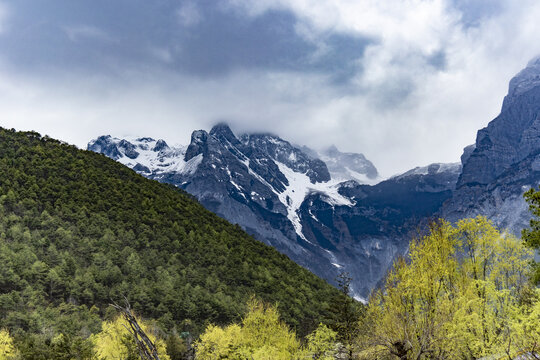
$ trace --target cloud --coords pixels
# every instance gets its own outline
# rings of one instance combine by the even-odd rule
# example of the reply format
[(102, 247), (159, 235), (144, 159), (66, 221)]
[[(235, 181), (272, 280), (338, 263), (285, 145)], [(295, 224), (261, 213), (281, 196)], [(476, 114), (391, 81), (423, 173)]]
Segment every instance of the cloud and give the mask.
[[(537, 37), (540, 32), (540, 4), (535, 0), (523, 0), (517, 5), (513, 0), (389, 0), (385, 1), (261, 0), (198, 1), (164, 1), (158, 3), (132, 0), (115, 2), (97, 0), (92, 6), (76, 2), (67, 7), (61, 0), (54, 0), (36, 10), (31, 1), (21, 0), (25, 6), (10, 6), (10, 25), (0, 37), (0, 125), (43, 132), (83, 146), (92, 137), (106, 133), (117, 135), (148, 135), (186, 144), (193, 129), (208, 128), (219, 119), (229, 121), (235, 131), (272, 131), (296, 143), (320, 148), (335, 143), (341, 150), (363, 152), (386, 176), (431, 162), (458, 161), (463, 147), (474, 142), (476, 131), (497, 115), (511, 77), (540, 51)], [(178, 16), (178, 8), (186, 8), (184, 23)], [(65, 29), (66, 24), (86, 24)]]
[(192, 1), (189, 1), (182, 4), (179, 8), (176, 13), (179, 23), (185, 27), (189, 27), (197, 24), (202, 21), (202, 15), (196, 3)]
[(0, 36), (5, 30), (6, 24), (8, 17), (8, 13), (9, 13), (7, 5), (3, 2), (0, 2)]
[(75, 26), (64, 26), (63, 29), (70, 40), (74, 42), (78, 42), (84, 40), (113, 41), (113, 38), (103, 30), (98, 28), (94, 26), (86, 25), (77, 25)]
[[(276, 9), (292, 11), (301, 22), (299, 34), (311, 39), (328, 32), (374, 38), (359, 60), (362, 70), (354, 74), (355, 90), (344, 97), (326, 99), (312, 115), (315, 119), (324, 117), (327, 124), (335, 124), (326, 134), (341, 134), (333, 138), (351, 150), (362, 148), (387, 173), (404, 169), (400, 164), (411, 166), (413, 162), (457, 161), (462, 147), (474, 141), (476, 130), (486, 125), (498, 112), (510, 78), (524, 66), (529, 59), (540, 52), (537, 36), (540, 30), (540, 2), (526, 0), (517, 6), (512, 0), (489, 1), (397, 0), (380, 1), (266, 0), (251, 2), (244, 0), (232, 0), (231, 5), (242, 9), (250, 16), (257, 16)], [(347, 132), (343, 128), (355, 131), (344, 140), (338, 138)]]

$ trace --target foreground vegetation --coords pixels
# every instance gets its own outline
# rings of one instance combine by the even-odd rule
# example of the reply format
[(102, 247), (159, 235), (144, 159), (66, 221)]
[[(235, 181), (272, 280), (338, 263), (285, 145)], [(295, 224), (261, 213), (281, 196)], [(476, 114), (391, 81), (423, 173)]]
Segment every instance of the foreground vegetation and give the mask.
[(464, 219), (454, 225), (442, 221), (432, 224), (428, 234), (412, 242), (408, 256), (397, 260), (383, 288), (373, 294), (366, 308), (348, 297), (350, 279), (343, 273), (338, 291), (272, 249), (252, 239), (239, 229), (205, 210), (187, 194), (172, 187), (148, 180), (104, 156), (79, 150), (37, 134), (0, 130), (0, 327), (0, 360), (38, 359), (140, 360), (137, 346), (124, 320), (108, 303), (127, 297), (161, 360), (196, 359), (278, 360), (295, 359), (540, 359), (540, 290), (534, 286), (540, 278), (539, 266), (532, 261), (533, 250), (540, 246), (540, 193), (531, 190), (526, 196), (535, 217), (521, 239), (499, 232), (486, 218)]
[[(373, 294), (363, 316), (357, 319), (357, 332), (350, 343), (339, 339), (340, 333), (324, 327), (308, 338), (304, 348), (288, 333), (259, 320), (254, 322), (249, 315), (241, 325), (231, 325), (226, 328), (209, 327), (199, 340), (198, 358), (207, 359), (426, 359), (540, 359), (540, 290), (532, 286), (527, 277), (530, 270), (532, 251), (520, 240), (508, 234), (502, 235), (485, 217), (461, 220), (455, 227), (444, 221), (432, 225), (430, 234), (411, 244), (409, 256), (397, 262), (387, 278), (385, 288)], [(318, 352), (309, 352), (313, 337), (317, 339)], [(267, 328), (270, 334), (282, 333), (282, 336), (265, 336)], [(259, 356), (259, 351), (272, 356)], [(249, 342), (254, 336), (259, 342)], [(265, 314), (259, 311), (259, 317)]]
[(411, 245), (409, 258), (398, 261), (389, 275), (384, 289), (372, 295), (366, 316), (362, 321), (365, 332), (359, 339), (359, 357), (367, 359), (478, 359), (491, 357), (495, 359), (515, 359), (518, 355), (538, 352), (540, 344), (540, 292), (530, 284), (527, 277), (533, 253), (518, 239), (508, 234), (501, 235), (484, 217), (459, 221), (455, 227), (444, 221), (433, 225), (429, 235)]

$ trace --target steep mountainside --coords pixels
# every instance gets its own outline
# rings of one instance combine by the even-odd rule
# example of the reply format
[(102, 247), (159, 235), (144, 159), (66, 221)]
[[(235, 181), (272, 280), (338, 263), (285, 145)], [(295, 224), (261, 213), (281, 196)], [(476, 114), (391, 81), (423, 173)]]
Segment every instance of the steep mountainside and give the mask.
[(321, 194), (312, 193), (301, 206), (300, 214), (307, 238), (320, 247), (327, 255), (333, 268), (322, 268), (316, 270), (333, 274), (344, 269), (352, 274), (355, 279), (353, 286), (357, 295), (364, 297), (382, 280), (396, 256), (404, 254), (407, 250), (410, 239), (418, 235), (422, 221), (435, 213), (444, 201), (450, 198), (461, 169), (460, 164), (434, 164), (419, 171), (412, 171), (385, 181), (373, 186), (359, 185), (352, 181), (343, 183), (339, 190), (340, 194), (351, 200), (354, 206), (340, 206), (332, 204)]
[[(318, 323), (327, 311), (327, 301), (336, 293), (335, 289), (272, 248), (255, 240), (240, 229), (205, 209), (191, 196), (177, 188), (146, 179), (118, 163), (96, 153), (80, 150), (32, 132), (24, 133), (0, 129), (0, 283), (0, 327), (36, 334), (83, 336), (99, 330), (99, 318), (110, 316), (108, 304), (126, 296), (140, 315), (158, 320), (163, 329), (196, 332), (209, 323), (226, 324), (237, 319), (242, 313), (247, 299), (253, 294), (267, 302), (278, 303), (285, 320), (303, 333)], [(123, 142), (122, 153), (131, 156), (153, 150), (167, 152), (166, 144), (156, 142), (146, 150)], [(152, 144), (148, 139), (142, 139), (141, 144)], [(189, 161), (178, 167), (189, 168)]]
[(529, 63), (527, 67), (511, 80), (508, 94), (505, 98), (500, 115), (489, 123), (487, 127), (478, 131), (476, 143), (472, 146), (466, 148), (462, 157), (463, 171), (459, 179), (456, 192), (451, 200), (446, 203), (441, 211), (441, 215), (451, 220), (478, 214), (483, 214), (494, 220), (496, 224), (518, 235), (523, 227), (528, 225), (530, 214), (522, 195), (528, 189), (539, 185), (540, 173), (540, 57)]
[[(226, 124), (218, 124), (209, 132), (202, 130), (193, 132), (190, 146), (171, 148), (162, 140), (143, 138), (128, 140), (102, 136), (88, 144), (88, 150), (100, 152), (132, 168), (145, 176), (178, 186), (195, 196), (208, 209), (232, 222), (237, 223), (254, 236), (284, 253), (296, 262), (332, 282), (341, 271), (348, 271), (354, 279), (352, 287), (356, 295), (366, 297), (371, 289), (383, 276), (396, 254), (403, 253), (407, 248), (409, 232), (415, 227), (417, 220), (434, 213), (444, 200), (448, 199), (458, 176), (460, 166), (433, 165), (370, 187), (346, 179), (363, 178), (374, 182), (378, 177), (377, 170), (362, 154), (340, 153), (335, 147), (320, 155), (307, 148), (299, 148), (276, 136), (269, 134), (247, 134), (236, 137)], [(424, 202), (415, 201), (417, 197), (423, 198)]]

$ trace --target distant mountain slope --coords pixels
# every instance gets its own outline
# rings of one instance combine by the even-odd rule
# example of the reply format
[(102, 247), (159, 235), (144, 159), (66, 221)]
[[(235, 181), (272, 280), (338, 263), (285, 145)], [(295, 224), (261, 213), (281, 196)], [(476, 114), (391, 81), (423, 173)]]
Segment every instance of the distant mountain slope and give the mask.
[[(378, 182), (377, 169), (361, 154), (341, 153), (335, 147), (319, 154), (305, 147), (298, 147), (272, 134), (245, 134), (237, 137), (226, 124), (218, 124), (208, 132), (201, 130), (193, 131), (190, 146), (171, 148), (164, 141), (145, 138), (127, 140), (103, 136), (88, 143), (88, 150), (100, 152), (132, 168), (145, 176), (180, 187), (196, 197), (208, 209), (232, 222), (237, 223), (258, 239), (271, 245), (314, 273), (332, 282), (341, 271), (348, 271), (353, 278), (352, 288), (357, 296), (366, 297), (385, 273), (396, 255), (406, 251), (410, 232), (423, 217), (432, 215), (444, 201), (450, 197), (460, 169), (460, 165), (433, 164), (428, 168), (369, 187), (347, 179), (364, 179), (371, 182)], [(415, 197), (426, 199), (419, 202)]]
[(330, 203), (323, 195), (314, 193), (307, 198), (300, 210), (300, 216), (306, 235), (314, 244), (318, 245), (329, 258), (333, 269), (329, 268), (322, 270), (335, 273), (346, 269), (355, 279), (353, 287), (357, 295), (367, 297), (372, 289), (382, 280), (391, 266), (395, 257), (406, 253), (410, 240), (418, 235), (422, 225), (425, 225), (425, 219), (433, 216), (444, 202), (451, 197), (461, 169), (460, 165), (444, 164), (433, 164), (423, 169), (418, 168), (387, 180), (373, 186), (360, 185), (353, 181), (343, 183), (339, 189), (340, 194), (349, 199), (355, 205), (351, 206), (341, 206)]
[[(268, 302), (278, 303), (285, 320), (303, 333), (322, 319), (328, 301), (336, 291), (329, 285), (272, 248), (253, 239), (240, 229), (208, 211), (182, 190), (144, 178), (126, 167), (102, 155), (78, 149), (32, 132), (17, 132), (0, 129), (0, 328), (20, 329), (27, 332), (60, 331), (78, 334), (96, 330), (95, 319), (106, 315), (109, 302), (127, 296), (138, 313), (158, 320), (167, 330), (198, 331), (207, 323), (225, 324), (238, 319), (248, 298), (253, 294)], [(153, 147), (162, 147), (159, 151), (166, 151), (165, 144), (155, 143)], [(126, 153), (131, 154), (136, 150), (125, 144)]]
[(363, 154), (353, 153), (344, 153), (338, 150), (337, 146), (331, 146), (318, 153), (318, 157), (325, 162), (333, 179), (344, 181), (349, 180), (354, 180), (361, 184), (376, 184), (382, 180), (379, 175), (377, 170), (373, 163), (367, 159)]

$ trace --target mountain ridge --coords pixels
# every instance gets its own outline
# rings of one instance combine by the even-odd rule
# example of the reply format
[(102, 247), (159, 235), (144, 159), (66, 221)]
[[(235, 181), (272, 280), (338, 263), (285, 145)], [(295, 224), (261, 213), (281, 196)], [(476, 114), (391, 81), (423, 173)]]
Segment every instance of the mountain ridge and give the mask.
[[(415, 211), (409, 211), (397, 203), (381, 202), (377, 191), (351, 190), (365, 186), (349, 175), (333, 180), (332, 175), (350, 168), (365, 172), (362, 176), (381, 188), (397, 187), (434, 197), (437, 203), (447, 198), (448, 184), (439, 183), (435, 178), (453, 179), (452, 170), (436, 164), (431, 167), (444, 168), (441, 172), (435, 171), (416, 174), (413, 181), (392, 180), (388, 183), (381, 182), (375, 167), (362, 154), (342, 153), (334, 147), (325, 152), (333, 161), (331, 168), (311, 149), (294, 145), (270, 133), (244, 134), (237, 137), (225, 123), (219, 123), (209, 131), (197, 130), (193, 131), (190, 146), (168, 150), (179, 159), (169, 160), (165, 153), (154, 151), (155, 160), (146, 172), (148, 161), (144, 159), (145, 152), (141, 151), (142, 163), (126, 155), (117, 160), (148, 177), (178, 186), (195, 196), (206, 208), (239, 225), (258, 239), (276, 248), (301, 265), (332, 282), (341, 271), (349, 271), (354, 279), (352, 286), (353, 292), (359, 298), (365, 298), (391, 264), (393, 257), (407, 251), (401, 238), (413, 225), (392, 229), (392, 217), (381, 223), (368, 214), (377, 211), (408, 215), (395, 216), (396, 223), (408, 222), (408, 217), (416, 218), (428, 214), (432, 206), (430, 200), (425, 207), (414, 207)], [(88, 149), (104, 153), (108, 156), (125, 151), (124, 139), (101, 137), (89, 143)], [(370, 237), (360, 231), (351, 219), (382, 228)], [(353, 217), (344, 223), (339, 220), (329, 220), (329, 214), (348, 214)], [(352, 255), (364, 257), (360, 265), (356, 265)], [(418, 185), (414, 181), (432, 183), (433, 187)], [(146, 144), (136, 141), (131, 144), (134, 149)], [(373, 253), (370, 246), (360, 244), (375, 244)], [(153, 139), (150, 148), (158, 142)], [(403, 197), (405, 202), (413, 200)], [(194, 162), (190, 168), (188, 162)]]

